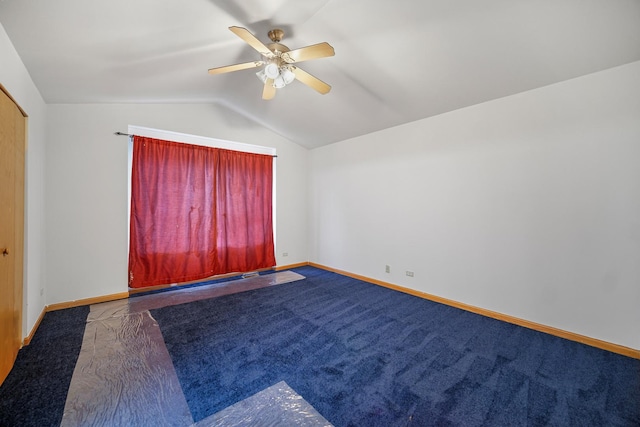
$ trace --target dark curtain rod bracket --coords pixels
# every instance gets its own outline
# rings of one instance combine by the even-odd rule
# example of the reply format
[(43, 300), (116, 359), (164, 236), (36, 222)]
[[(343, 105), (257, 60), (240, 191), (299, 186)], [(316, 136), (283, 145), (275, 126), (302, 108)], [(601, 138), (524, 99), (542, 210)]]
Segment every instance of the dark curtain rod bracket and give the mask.
[[(133, 137), (134, 135), (121, 132), (118, 131), (113, 133), (116, 135), (121, 136), (126, 136)], [(272, 155), (273, 158), (277, 158), (277, 155)]]

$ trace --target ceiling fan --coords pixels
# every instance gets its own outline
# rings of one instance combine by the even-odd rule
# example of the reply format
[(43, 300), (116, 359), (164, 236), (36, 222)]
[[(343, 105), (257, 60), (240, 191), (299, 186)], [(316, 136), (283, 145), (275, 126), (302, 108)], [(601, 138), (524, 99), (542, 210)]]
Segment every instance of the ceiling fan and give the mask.
[(282, 88), (296, 79), (322, 94), (330, 92), (331, 86), (294, 65), (301, 62), (335, 55), (334, 48), (326, 42), (316, 44), (297, 49), (291, 50), (286, 46), (280, 43), (284, 35), (284, 31), (280, 29), (274, 29), (269, 31), (268, 35), (272, 43), (265, 45), (246, 29), (241, 27), (231, 26), (230, 30), (262, 55), (264, 59), (257, 61), (250, 62), (208, 69), (209, 74), (219, 74), (264, 66), (256, 75), (264, 84), (262, 98), (266, 100), (274, 98), (277, 89)]

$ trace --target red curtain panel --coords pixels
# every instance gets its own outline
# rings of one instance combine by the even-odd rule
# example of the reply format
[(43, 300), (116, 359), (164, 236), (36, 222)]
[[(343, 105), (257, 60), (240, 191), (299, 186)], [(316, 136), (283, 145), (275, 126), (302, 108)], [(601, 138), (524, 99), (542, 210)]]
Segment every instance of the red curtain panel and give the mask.
[(216, 193), (217, 254), (216, 265), (220, 274), (230, 272), (240, 271), (244, 272), (275, 265), (274, 245), (272, 223), (272, 184), (273, 158), (269, 156), (226, 150), (219, 150), (216, 171)]
[(196, 280), (219, 274), (248, 271), (275, 266), (272, 219), (272, 156), (253, 154), (135, 136), (133, 151), (129, 262), (129, 286), (136, 288)]

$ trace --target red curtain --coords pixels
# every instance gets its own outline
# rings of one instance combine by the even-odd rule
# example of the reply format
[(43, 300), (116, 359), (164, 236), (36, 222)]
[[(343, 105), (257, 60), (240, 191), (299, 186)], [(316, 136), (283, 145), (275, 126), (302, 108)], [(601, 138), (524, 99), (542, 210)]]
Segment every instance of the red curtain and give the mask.
[(272, 156), (239, 152), (135, 136), (133, 152), (129, 262), (129, 286), (134, 288), (196, 280), (219, 274), (248, 271), (275, 266), (272, 220)]

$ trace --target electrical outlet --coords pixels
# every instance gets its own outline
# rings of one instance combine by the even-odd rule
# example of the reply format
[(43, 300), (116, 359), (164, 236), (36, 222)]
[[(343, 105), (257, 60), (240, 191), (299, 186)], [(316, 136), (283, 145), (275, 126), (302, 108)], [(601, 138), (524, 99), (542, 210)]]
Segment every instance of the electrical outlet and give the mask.
[(386, 273), (390, 273), (390, 266), (388, 265), (385, 266), (385, 271)]
[(412, 271), (408, 271), (407, 269), (406, 274), (406, 276), (410, 277), (414, 277), (414, 272)]

